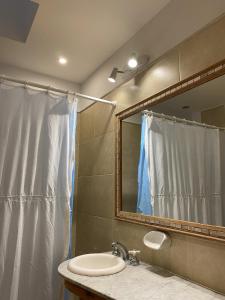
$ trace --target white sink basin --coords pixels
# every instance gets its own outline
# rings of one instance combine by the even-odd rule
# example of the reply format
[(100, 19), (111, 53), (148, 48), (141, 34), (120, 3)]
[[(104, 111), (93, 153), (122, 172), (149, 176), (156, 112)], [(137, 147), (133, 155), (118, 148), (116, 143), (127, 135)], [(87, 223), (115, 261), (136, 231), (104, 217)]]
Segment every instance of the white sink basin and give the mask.
[(93, 276), (100, 276), (114, 274), (121, 271), (125, 268), (125, 263), (123, 259), (119, 257), (115, 256), (111, 254), (99, 253), (95, 253), (97, 254), (89, 254), (78, 256), (70, 260), (68, 264), (68, 270), (76, 274), (82, 275)]

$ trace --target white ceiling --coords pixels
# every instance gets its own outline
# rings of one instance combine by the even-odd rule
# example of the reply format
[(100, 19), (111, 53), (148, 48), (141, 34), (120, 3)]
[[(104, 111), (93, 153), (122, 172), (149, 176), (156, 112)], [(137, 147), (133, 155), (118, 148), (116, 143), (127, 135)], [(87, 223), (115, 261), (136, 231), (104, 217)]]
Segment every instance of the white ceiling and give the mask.
[[(36, 0), (40, 5), (28, 37), (26, 43), (19, 42), (2, 37), (0, 37), (0, 62), (5, 63), (37, 72), (76, 82), (81, 83), (117, 50), (125, 43), (146, 23), (156, 15), (170, 0), (79, 0)], [(57, 59), (60, 55), (64, 56), (68, 59), (68, 63), (65, 67), (58, 64)]]

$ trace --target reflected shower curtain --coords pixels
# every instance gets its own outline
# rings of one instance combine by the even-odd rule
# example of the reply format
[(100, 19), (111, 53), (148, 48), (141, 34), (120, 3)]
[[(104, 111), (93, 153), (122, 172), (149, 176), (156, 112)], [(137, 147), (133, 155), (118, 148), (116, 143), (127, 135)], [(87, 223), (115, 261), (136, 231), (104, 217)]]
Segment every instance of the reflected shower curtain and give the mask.
[(143, 214), (150, 215), (152, 214), (151, 197), (150, 178), (148, 170), (149, 168), (149, 162), (148, 157), (149, 159), (148, 150), (148, 143), (149, 135), (148, 130), (149, 132), (148, 123), (148, 117), (145, 113), (142, 117), (141, 134), (140, 155), (138, 167), (138, 193), (137, 208), (137, 212)]
[[(224, 225), (223, 216), (223, 196), (221, 176), (221, 139), (219, 130), (193, 125), (189, 125), (153, 116), (146, 115), (145, 123), (148, 130), (148, 137), (145, 141), (146, 152), (148, 153), (148, 174), (150, 179), (149, 183), (151, 194), (152, 215), (218, 225)], [(144, 180), (149, 180), (146, 176)]]
[[(57, 97), (44, 92), (32, 91), (22, 87), (1, 86), (0, 91), (0, 298), (6, 300), (58, 300), (62, 291), (62, 282), (57, 273), (58, 264), (68, 255), (69, 235), (69, 203), (71, 192), (71, 179), (74, 160), (74, 137), (76, 113), (76, 103), (68, 103), (67, 97)], [(71, 126), (71, 117), (74, 121)]]

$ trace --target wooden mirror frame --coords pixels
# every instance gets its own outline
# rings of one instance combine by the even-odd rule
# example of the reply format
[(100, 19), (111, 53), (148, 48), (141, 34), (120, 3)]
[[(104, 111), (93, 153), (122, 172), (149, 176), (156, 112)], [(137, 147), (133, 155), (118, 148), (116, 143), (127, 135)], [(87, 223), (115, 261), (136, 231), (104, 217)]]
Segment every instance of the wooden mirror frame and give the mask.
[(115, 204), (115, 218), (118, 220), (134, 223), (151, 227), (155, 229), (166, 231), (176, 232), (213, 240), (221, 241), (225, 242), (225, 227), (204, 224), (161, 217), (149, 216), (130, 212), (122, 211), (122, 136), (122, 121), (128, 117), (152, 106), (163, 102), (185, 92), (201, 85), (225, 74), (225, 59), (211, 66), (206, 69), (191, 76), (142, 101), (116, 114), (116, 149), (115, 162), (116, 166), (115, 179), (115, 195), (116, 199)]

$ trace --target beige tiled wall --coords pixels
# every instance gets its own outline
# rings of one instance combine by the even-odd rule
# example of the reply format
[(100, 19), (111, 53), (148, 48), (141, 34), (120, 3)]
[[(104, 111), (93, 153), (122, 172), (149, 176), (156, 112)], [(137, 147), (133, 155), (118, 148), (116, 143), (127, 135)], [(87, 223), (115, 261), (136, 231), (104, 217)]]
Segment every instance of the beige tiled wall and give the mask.
[(94, 105), (85, 111), (80, 116), (79, 154), (78, 186), (77, 207), (76, 222), (77, 220), (76, 241), (76, 254), (98, 251), (110, 250), (112, 239), (112, 232), (114, 209), (114, 108), (100, 104)]
[[(142, 240), (145, 233), (149, 231), (148, 227), (113, 220), (114, 194), (114, 157), (115, 153), (114, 122), (114, 112), (112, 108), (103, 104), (96, 104), (81, 114), (80, 119), (79, 152), (79, 168), (76, 227), (76, 254), (98, 251), (109, 251), (112, 240), (119, 240), (130, 248), (137, 248), (141, 250), (141, 259), (147, 262), (159, 265), (173, 272), (216, 290), (225, 293), (225, 245), (218, 242), (213, 242), (184, 235), (172, 234), (172, 248), (158, 252), (151, 251), (143, 245)], [(152, 65), (151, 68), (110, 93), (107, 97), (118, 102), (117, 111), (129, 106), (173, 84), (186, 77), (207, 67), (211, 64), (225, 58), (225, 16), (223, 18), (184, 42)]]

